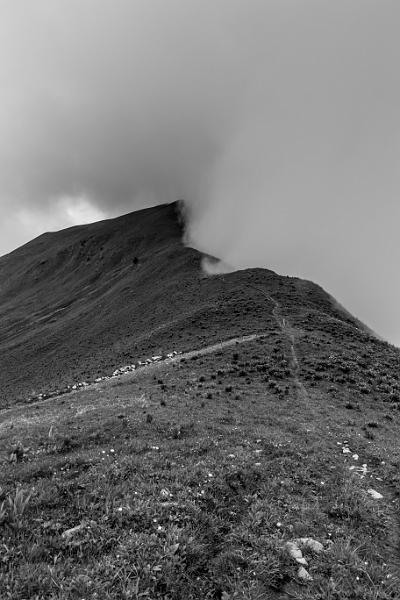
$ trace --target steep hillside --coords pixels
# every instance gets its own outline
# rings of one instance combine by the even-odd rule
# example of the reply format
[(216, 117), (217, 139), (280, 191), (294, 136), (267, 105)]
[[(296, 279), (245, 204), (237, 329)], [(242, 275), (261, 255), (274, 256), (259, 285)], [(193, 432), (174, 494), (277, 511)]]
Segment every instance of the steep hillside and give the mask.
[[(176, 204), (141, 211), (115, 219), (42, 236), (0, 260), (0, 393), (0, 597), (15, 600), (30, 598), (38, 600), (140, 600), (397, 600), (400, 596), (400, 444), (400, 351), (375, 337), (316, 284), (258, 269), (207, 277), (200, 271), (201, 254), (184, 246)], [(93, 379), (129, 363), (136, 369), (95, 383)], [(82, 389), (56, 391), (84, 380), (92, 383)], [(54, 395), (38, 398), (46, 390)]]
[(268, 270), (250, 270), (212, 278), (203, 276), (200, 267), (200, 253), (183, 245), (178, 203), (136, 212), (114, 219), (43, 235), (0, 259), (0, 405), (4, 406), (61, 388), (76, 381), (88, 381), (114, 370), (117, 366), (174, 349), (185, 350), (238, 335), (276, 328), (272, 313), (272, 306), (263, 295), (266, 289), (281, 302), (288, 314), (295, 315), (306, 329), (323, 328), (349, 338), (361, 335), (357, 322), (334, 305), (326, 294), (314, 284), (279, 276)]

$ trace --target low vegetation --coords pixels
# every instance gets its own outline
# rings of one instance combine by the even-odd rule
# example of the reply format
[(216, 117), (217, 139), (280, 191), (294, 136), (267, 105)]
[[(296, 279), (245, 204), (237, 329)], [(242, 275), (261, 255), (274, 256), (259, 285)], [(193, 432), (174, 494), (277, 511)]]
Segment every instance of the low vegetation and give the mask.
[[(173, 204), (40, 237), (0, 260), (0, 599), (11, 600), (398, 600), (400, 596), (399, 510), (400, 496), (400, 352), (379, 340), (315, 284), (257, 268), (208, 278), (200, 271), (201, 253), (182, 245), (182, 227)], [(119, 377), (119, 368), (156, 355), (163, 358), (173, 351), (183, 352), (171, 361), (158, 360)], [(117, 370), (115, 379), (101, 379)], [(67, 391), (79, 382), (83, 388)]]
[[(15, 409), (2, 417), (2, 465), (0, 507), (0, 597), (7, 599), (151, 599), (176, 600), (290, 598), (305, 600), (385, 600), (399, 598), (398, 524), (396, 511), (400, 482), (397, 475), (400, 457), (393, 452), (400, 411), (391, 411), (392, 420), (385, 419), (386, 402), (350, 413), (339, 395), (308, 387), (308, 399), (299, 395), (279, 350), (281, 342), (274, 336), (228, 350), (166, 366), (159, 364), (134, 376), (64, 396), (50, 404)], [(287, 554), (286, 542), (309, 536), (324, 545), (321, 554), (305, 553), (310, 581), (299, 579), (298, 564)], [(384, 495), (377, 501), (369, 492), (372, 487)], [(377, 434), (373, 442), (365, 437), (365, 428)]]

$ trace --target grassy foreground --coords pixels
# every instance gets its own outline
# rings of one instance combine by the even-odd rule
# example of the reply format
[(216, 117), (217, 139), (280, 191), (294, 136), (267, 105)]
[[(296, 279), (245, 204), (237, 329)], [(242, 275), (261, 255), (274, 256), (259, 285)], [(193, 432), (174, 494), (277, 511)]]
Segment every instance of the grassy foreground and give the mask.
[[(278, 336), (271, 336), (208, 355), (167, 365), (160, 364), (125, 377), (35, 406), (17, 407), (0, 414), (0, 599), (86, 599), (243, 600), (294, 598), (304, 600), (384, 600), (400, 598), (398, 529), (399, 453), (397, 441), (400, 410), (393, 404), (383, 404), (365, 394), (351, 403), (338, 382), (336, 392), (309, 384), (299, 389), (281, 350)], [(304, 553), (311, 581), (299, 579), (297, 563), (289, 556), (285, 543), (307, 536), (324, 544), (320, 554)], [(308, 352), (306, 373), (313, 383), (313, 354)], [(372, 488), (384, 497), (376, 500), (368, 490)]]

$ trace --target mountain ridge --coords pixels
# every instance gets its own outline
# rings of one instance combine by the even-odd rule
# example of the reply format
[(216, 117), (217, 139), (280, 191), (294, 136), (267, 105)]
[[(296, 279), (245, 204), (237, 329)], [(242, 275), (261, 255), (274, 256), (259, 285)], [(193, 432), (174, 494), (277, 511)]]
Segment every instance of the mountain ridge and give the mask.
[[(363, 325), (333, 301), (320, 286), (307, 281), (278, 275), (266, 269), (249, 269), (221, 275), (207, 276), (201, 270), (202, 254), (182, 242), (184, 227), (181, 215), (182, 206), (180, 201), (134, 212), (115, 218), (42, 235), (0, 259), (0, 387), (3, 405), (48, 392), (76, 381), (91, 380), (134, 359), (167, 351), (172, 346), (190, 350), (221, 337), (225, 339), (237, 335), (257, 333), (271, 326), (272, 310), (265, 311), (265, 299), (253, 285), (268, 286), (270, 292), (283, 296), (289, 312), (308, 312), (309, 323), (316, 317), (323, 320), (338, 319), (341, 327), (348, 326), (356, 331)], [(366, 327), (362, 335), (371, 335)]]

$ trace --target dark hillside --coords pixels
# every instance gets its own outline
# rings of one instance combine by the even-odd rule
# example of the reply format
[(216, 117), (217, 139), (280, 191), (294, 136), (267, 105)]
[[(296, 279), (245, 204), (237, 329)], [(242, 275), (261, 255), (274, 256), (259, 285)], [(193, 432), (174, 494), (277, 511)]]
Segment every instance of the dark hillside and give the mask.
[(343, 342), (365, 338), (358, 322), (334, 304), (321, 288), (312, 283), (277, 275), (270, 270), (256, 269), (208, 278), (200, 270), (200, 253), (183, 245), (178, 203), (137, 211), (114, 219), (45, 234), (0, 259), (0, 405), (4, 406), (52, 391), (77, 381), (89, 381), (100, 375), (109, 374), (118, 366), (155, 354), (188, 350), (240, 335), (274, 330), (277, 326), (270, 295), (284, 307), (285, 314), (299, 323), (303, 329), (339, 336)]

